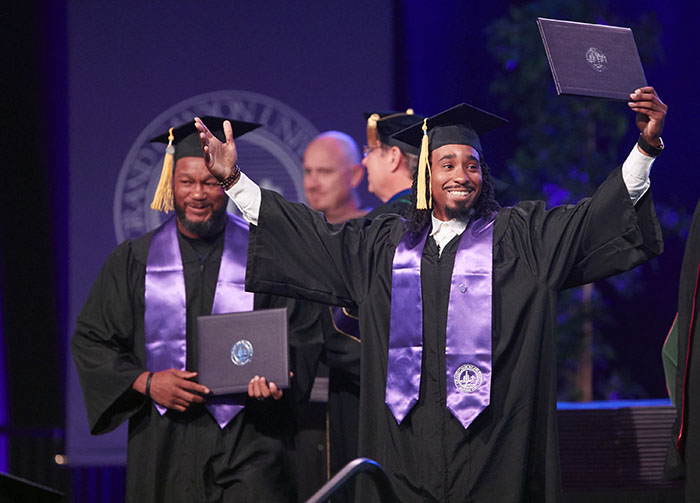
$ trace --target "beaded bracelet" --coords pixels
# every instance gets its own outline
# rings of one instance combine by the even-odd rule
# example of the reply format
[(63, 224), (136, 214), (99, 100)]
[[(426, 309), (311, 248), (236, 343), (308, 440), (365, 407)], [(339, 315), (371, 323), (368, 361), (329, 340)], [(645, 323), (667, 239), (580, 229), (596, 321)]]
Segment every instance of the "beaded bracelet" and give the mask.
[(229, 176), (222, 180), (217, 183), (226, 191), (230, 189), (238, 180), (240, 177), (241, 172), (237, 164), (235, 164), (232, 172)]

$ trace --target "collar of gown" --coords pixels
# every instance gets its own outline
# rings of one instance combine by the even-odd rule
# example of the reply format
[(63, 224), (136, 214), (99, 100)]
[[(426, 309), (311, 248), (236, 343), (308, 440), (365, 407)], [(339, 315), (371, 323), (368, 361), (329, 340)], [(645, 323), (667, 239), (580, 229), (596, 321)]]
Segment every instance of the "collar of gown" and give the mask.
[(446, 221), (439, 220), (431, 213), (432, 227), (430, 234), (434, 239), (439, 248), (440, 254), (444, 248), (453, 238), (462, 234), (467, 226), (467, 219), (453, 219)]

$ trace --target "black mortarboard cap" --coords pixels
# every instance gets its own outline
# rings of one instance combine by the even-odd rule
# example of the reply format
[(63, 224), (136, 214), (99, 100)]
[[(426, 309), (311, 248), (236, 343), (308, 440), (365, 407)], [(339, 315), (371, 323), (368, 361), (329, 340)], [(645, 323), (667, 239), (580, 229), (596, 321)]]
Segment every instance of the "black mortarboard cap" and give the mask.
[[(198, 132), (193, 120), (172, 129), (173, 138), (173, 146), (175, 147), (174, 158), (175, 163), (179, 158), (190, 156), (203, 158), (203, 155)], [(261, 126), (261, 124), (247, 122), (212, 116), (202, 116), (201, 119), (207, 127), (220, 141), (225, 142), (225, 137), (223, 129), (223, 124), (227, 119), (231, 123), (234, 139)], [(166, 132), (150, 139), (151, 142), (169, 143), (169, 132)]]
[[(158, 142), (167, 144), (166, 153), (160, 178), (151, 206), (151, 209), (168, 212), (174, 208), (174, 204), (172, 188), (172, 180), (174, 164), (182, 157), (204, 157), (198, 132), (193, 120), (179, 126), (170, 128), (167, 132), (150, 139), (150, 142)], [(227, 120), (231, 123), (234, 139), (261, 126), (260, 124), (211, 116), (202, 116), (201, 119), (213, 135), (217, 137), (220, 141), (225, 142), (225, 135), (223, 129), (223, 124)]]
[(467, 104), (462, 103), (429, 118), (420, 123), (411, 126), (393, 135), (395, 139), (420, 148), (417, 175), (417, 209), (428, 209), (432, 207), (432, 196), (428, 190), (430, 177), (429, 153), (442, 146), (453, 144), (470, 146), (483, 155), (482, 148), (479, 135), (493, 130), (509, 121), (490, 113)]
[[(507, 123), (507, 120), (478, 108), (462, 103), (428, 118), (426, 122), (430, 151), (448, 144), (458, 144), (471, 146), (483, 154), (479, 135), (483, 134)], [(415, 124), (394, 134), (394, 138), (419, 148), (423, 137), (423, 124)]]
[(418, 155), (418, 148), (393, 138), (393, 134), (406, 128), (423, 121), (424, 117), (416, 114), (409, 107), (406, 112), (390, 111), (366, 112), (363, 114), (367, 124), (367, 145), (372, 148), (380, 147), (380, 142), (392, 146), (396, 146), (406, 153)]

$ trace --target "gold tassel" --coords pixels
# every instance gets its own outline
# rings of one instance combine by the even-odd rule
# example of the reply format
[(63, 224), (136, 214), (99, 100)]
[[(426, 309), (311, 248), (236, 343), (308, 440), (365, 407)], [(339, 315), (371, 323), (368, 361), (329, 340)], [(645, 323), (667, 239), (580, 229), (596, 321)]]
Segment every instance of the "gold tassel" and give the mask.
[(377, 113), (373, 113), (367, 120), (367, 143), (368, 147), (372, 148), (376, 148), (380, 146), (380, 143), (377, 131), (377, 123), (380, 117)]
[(427, 133), (427, 119), (424, 119), (422, 128), (423, 130), (423, 136), (421, 141), (417, 177), (417, 197), (416, 208), (419, 210), (428, 209), (432, 209), (432, 193), (429, 194), (429, 199), (426, 204), (426, 187), (430, 188), (430, 167), (428, 158), (429, 156), (429, 139)]
[(150, 207), (157, 211), (163, 211), (166, 213), (174, 209), (174, 197), (172, 188), (174, 157), (175, 150), (172, 144), (174, 139), (173, 132), (173, 128), (169, 128), (169, 132), (168, 143), (159, 182)]

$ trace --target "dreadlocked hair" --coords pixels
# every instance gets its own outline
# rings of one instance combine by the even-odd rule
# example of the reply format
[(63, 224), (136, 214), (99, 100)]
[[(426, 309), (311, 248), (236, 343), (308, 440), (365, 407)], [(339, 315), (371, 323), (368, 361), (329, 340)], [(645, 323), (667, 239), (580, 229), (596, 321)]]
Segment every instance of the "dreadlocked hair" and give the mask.
[[(495, 197), (495, 193), (493, 181), (490, 174), (490, 169), (487, 163), (482, 159), (480, 163), (482, 174), (482, 184), (481, 191), (473, 207), (474, 211), (473, 218), (488, 218), (501, 208)], [(416, 209), (417, 192), (417, 173), (414, 173), (410, 200), (411, 204), (405, 215), (407, 221), (408, 229), (411, 233), (418, 234), (422, 232), (430, 223), (431, 219), (431, 209), (420, 210)], [(426, 187), (426, 200), (429, 200), (430, 182)]]

